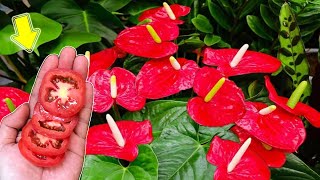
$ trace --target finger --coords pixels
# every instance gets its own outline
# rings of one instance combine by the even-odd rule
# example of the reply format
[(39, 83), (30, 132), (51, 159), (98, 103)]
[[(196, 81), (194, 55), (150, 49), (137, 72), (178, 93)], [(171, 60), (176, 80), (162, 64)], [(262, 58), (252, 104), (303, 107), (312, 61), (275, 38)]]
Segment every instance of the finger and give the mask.
[(70, 137), (70, 141), (69, 145), (68, 150), (82, 157), (85, 155), (85, 148), (86, 140), (80, 137), (74, 133), (72, 133)]
[(29, 112), (30, 112), (28, 103), (23, 103), (25, 104), (20, 105), (13, 113), (3, 118), (0, 128), (0, 144), (4, 145), (5, 144), (15, 143), (19, 131), (26, 123), (29, 117)]
[(42, 64), (39, 71), (37, 75), (37, 78), (34, 85), (32, 89), (32, 92), (29, 100), (30, 106), (30, 111), (31, 109), (30, 116), (30, 117), (32, 116), (34, 107), (36, 103), (38, 100), (38, 95), (41, 83), (44, 76), (46, 72), (52, 69), (54, 69), (58, 67), (58, 56), (56, 55), (50, 55), (46, 57), (46, 58)]
[(87, 132), (92, 111), (93, 99), (93, 87), (91, 83), (87, 82), (86, 85), (86, 98), (85, 105), (79, 113), (79, 121), (77, 126), (74, 131), (76, 135), (83, 139), (86, 139)]
[(82, 55), (78, 55), (80, 56), (77, 56), (75, 60), (74, 59), (73, 70), (76, 70), (74, 71), (79, 72), (83, 77), (85, 79), (87, 78), (88, 68), (88, 61), (86, 57)]
[(65, 47), (61, 52), (59, 58), (59, 63), (58, 68), (72, 69), (73, 63), (76, 56), (76, 50), (74, 48), (70, 47)]

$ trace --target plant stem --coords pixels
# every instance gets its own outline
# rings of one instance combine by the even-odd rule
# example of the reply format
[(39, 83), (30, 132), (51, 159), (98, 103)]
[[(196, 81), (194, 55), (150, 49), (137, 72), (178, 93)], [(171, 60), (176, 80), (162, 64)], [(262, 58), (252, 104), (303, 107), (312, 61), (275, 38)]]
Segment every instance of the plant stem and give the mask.
[(27, 83), (26, 79), (25, 79), (18, 69), (8, 56), (4, 56), (4, 57), (7, 61), (8, 64), (16, 74), (20, 81), (24, 83), (25, 84)]
[(114, 116), (116, 120), (120, 120), (121, 118), (121, 116), (117, 105), (116, 102), (114, 102), (113, 107), (113, 109), (115, 116)]

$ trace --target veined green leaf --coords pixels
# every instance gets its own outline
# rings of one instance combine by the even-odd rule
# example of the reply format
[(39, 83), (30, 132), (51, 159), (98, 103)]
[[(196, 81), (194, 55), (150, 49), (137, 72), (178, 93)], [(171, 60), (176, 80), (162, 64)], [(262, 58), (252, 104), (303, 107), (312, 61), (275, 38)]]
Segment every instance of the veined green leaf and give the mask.
[(292, 154), (288, 154), (287, 156), (287, 160), (285, 164), (282, 168), (272, 169), (271, 170), (272, 174), (271, 179), (274, 180), (316, 180), (320, 179), (320, 176), (306, 165), (304, 162), (294, 155)]
[[(58, 38), (62, 31), (62, 25), (54, 20), (50, 19), (43, 15), (38, 13), (30, 13), (30, 17), (32, 21), (34, 29), (35, 28), (39, 28), (41, 29), (41, 33), (35, 46), (35, 51), (37, 51), (37, 48), (41, 45), (48, 42)], [(5, 27), (1, 30), (0, 31), (0, 41), (1, 43), (0, 54), (5, 55), (10, 55), (22, 50), (19, 46), (15, 44), (10, 40), (10, 36), (14, 34), (15, 34), (13, 26), (10, 24)]]
[(111, 179), (110, 180), (158, 180), (158, 162), (157, 158), (152, 149), (149, 145), (139, 145), (139, 154), (136, 160), (132, 162), (126, 167), (121, 164), (118, 159), (110, 157), (93, 155), (87, 155), (85, 159), (84, 167), (81, 179), (84, 180)]

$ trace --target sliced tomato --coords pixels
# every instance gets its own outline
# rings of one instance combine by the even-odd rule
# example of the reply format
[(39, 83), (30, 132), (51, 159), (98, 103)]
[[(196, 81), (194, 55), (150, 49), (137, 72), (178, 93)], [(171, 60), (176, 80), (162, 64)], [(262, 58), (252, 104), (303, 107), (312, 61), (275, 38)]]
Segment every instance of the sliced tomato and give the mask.
[(46, 111), (53, 115), (65, 118), (73, 116), (79, 112), (84, 105), (85, 97), (85, 81), (80, 74), (74, 71), (67, 69), (54, 69), (47, 72), (44, 77), (41, 84), (39, 94), (39, 101)]
[(46, 120), (49, 120), (62, 122), (67, 123), (67, 122), (76, 121), (78, 120), (78, 116), (76, 115), (71, 117), (65, 118), (64, 118), (50, 114), (49, 112), (44, 109), (42, 105), (38, 102), (35, 106), (33, 115), (39, 115), (43, 117), (45, 121)]
[(32, 124), (33, 129), (37, 132), (41, 134), (51, 138), (62, 139), (69, 137), (73, 131), (73, 130), (77, 124), (77, 121), (79, 120), (73, 120), (70, 122), (64, 122), (51, 120), (47, 120), (45, 119), (40, 115), (35, 114), (32, 118), (31, 122)]
[(68, 146), (69, 139), (56, 139), (52, 138), (42, 135), (37, 132), (32, 128), (32, 124), (30, 122), (23, 128), (22, 133), (22, 140), (27, 148), (31, 150), (33, 152), (37, 154), (46, 155), (59, 155), (65, 153), (66, 150)]
[(20, 140), (18, 144), (19, 149), (22, 155), (30, 162), (37, 166), (44, 167), (51, 167), (57, 165), (63, 160), (64, 154), (63, 154), (56, 156), (47, 156), (38, 154), (33, 152), (29, 149), (27, 147), (24, 142)]

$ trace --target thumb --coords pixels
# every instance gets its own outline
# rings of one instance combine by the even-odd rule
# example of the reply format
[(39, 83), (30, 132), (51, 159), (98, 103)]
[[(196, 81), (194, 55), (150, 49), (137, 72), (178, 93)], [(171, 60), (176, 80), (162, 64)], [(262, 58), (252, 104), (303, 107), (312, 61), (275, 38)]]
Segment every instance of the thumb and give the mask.
[(29, 113), (29, 103), (25, 103), (21, 105), (16, 109), (16, 110), (2, 119), (2, 122), (0, 126), (0, 146), (3, 145), (14, 143), (16, 143), (16, 139), (19, 131), (26, 123), (28, 121)]

